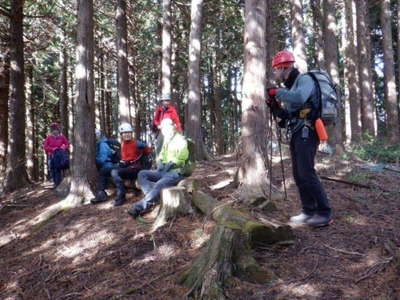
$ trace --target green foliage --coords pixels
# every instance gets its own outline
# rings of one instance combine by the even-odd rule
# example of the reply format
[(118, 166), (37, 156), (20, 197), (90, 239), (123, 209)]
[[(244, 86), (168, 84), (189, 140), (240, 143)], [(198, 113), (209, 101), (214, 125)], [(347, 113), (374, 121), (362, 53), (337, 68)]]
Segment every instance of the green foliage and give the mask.
[(360, 172), (353, 172), (347, 176), (347, 179), (352, 182), (366, 184), (364, 183), (368, 183), (368, 174)]
[(364, 160), (376, 162), (388, 163), (392, 163), (396, 162), (400, 160), (400, 144), (394, 144), (394, 145), (383, 139), (374, 139), (369, 136), (364, 136), (367, 138), (358, 145), (354, 146), (352, 150), (359, 157)]

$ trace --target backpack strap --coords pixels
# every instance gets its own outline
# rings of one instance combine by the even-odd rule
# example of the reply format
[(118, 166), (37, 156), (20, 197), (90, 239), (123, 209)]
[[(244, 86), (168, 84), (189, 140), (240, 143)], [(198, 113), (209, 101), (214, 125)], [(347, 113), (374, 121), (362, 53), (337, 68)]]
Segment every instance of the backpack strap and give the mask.
[(306, 74), (310, 76), (314, 82), (317, 93), (318, 105), (316, 113), (316, 116), (313, 118), (316, 119), (321, 116), (322, 108), (322, 94), (320, 85), (317, 78), (316, 77), (312, 72), (307, 72)]

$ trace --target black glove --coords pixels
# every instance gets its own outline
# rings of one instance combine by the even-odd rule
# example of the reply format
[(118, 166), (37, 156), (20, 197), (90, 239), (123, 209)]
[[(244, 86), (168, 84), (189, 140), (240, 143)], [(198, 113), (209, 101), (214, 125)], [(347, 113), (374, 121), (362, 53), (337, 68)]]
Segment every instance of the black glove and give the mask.
[(127, 168), (129, 166), (129, 162), (121, 160), (118, 165), (120, 169), (121, 168)]

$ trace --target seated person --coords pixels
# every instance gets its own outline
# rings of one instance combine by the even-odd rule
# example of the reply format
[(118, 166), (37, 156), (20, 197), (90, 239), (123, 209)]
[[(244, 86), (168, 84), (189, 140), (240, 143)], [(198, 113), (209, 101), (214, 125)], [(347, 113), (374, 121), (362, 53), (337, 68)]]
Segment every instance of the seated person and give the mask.
[(173, 186), (185, 177), (185, 165), (187, 164), (189, 157), (188, 143), (185, 137), (179, 132), (177, 130), (175, 125), (171, 119), (164, 119), (161, 123), (160, 129), (164, 137), (164, 141), (160, 153), (157, 158), (157, 170), (144, 170), (139, 172), (138, 178), (138, 182), (144, 194), (144, 198), (138, 202), (137, 202), (127, 211), (134, 219), (141, 213), (145, 211), (154, 204), (159, 197), (160, 193), (163, 188)]
[(102, 135), (100, 130), (96, 128), (96, 166), (98, 170), (98, 176), (96, 186), (96, 193), (95, 198), (91, 199), (91, 203), (96, 204), (94, 203), (102, 202), (107, 200), (107, 195), (105, 191), (108, 183), (108, 178), (111, 177), (111, 170), (117, 167), (120, 160), (120, 145), (118, 141), (113, 139), (109, 139), (103, 136)]
[(122, 123), (119, 128), (119, 132), (121, 136), (121, 160), (117, 168), (111, 171), (111, 177), (117, 189), (117, 199), (112, 203), (116, 206), (122, 205), (125, 201), (125, 196), (126, 192), (123, 180), (126, 179), (136, 180), (138, 172), (149, 167), (147, 164), (147, 156), (151, 153), (151, 148), (146, 146), (144, 142), (133, 139), (133, 127), (128, 123)]
[[(50, 176), (53, 181), (55, 188), (61, 183), (62, 179), (62, 166), (60, 166), (60, 163), (63, 164), (60, 159), (68, 159), (68, 155), (67, 151), (69, 147), (68, 139), (63, 135), (61, 133), (59, 126), (59, 124), (54, 122), (50, 125), (51, 135), (47, 136), (44, 142), (43, 147), (48, 157), (48, 163)], [(55, 153), (60, 151), (61, 149), (63, 153), (57, 153), (60, 155), (55, 155)], [(57, 162), (55, 159), (57, 156)]]

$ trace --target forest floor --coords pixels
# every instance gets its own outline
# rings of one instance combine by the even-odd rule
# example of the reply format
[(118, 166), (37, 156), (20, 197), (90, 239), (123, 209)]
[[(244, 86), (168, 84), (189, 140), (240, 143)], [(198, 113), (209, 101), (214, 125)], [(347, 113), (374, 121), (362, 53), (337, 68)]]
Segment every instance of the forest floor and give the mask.
[[(48, 183), (38, 184), (0, 199), (0, 299), (184, 299), (187, 289), (174, 283), (176, 275), (196, 257), (207, 240), (214, 225), (213, 221), (199, 214), (179, 218), (152, 233), (148, 224), (132, 219), (125, 211), (140, 197), (130, 195), (126, 204), (120, 207), (113, 208), (110, 201), (96, 205), (88, 205), (62, 212), (41, 227), (33, 229), (28, 222), (47, 207), (60, 200)], [(362, 168), (359, 161), (339, 161), (319, 156), (317, 167), (319, 174), (367, 185), (369, 188), (323, 180), (334, 211), (334, 222), (331, 226), (318, 229), (303, 227), (294, 228), (296, 238), (294, 244), (289, 246), (274, 246), (254, 251), (254, 256), (261, 265), (275, 273), (277, 279), (267, 285), (253, 284), (234, 278), (226, 288), (227, 299), (400, 299), (400, 196), (399, 191), (400, 173), (387, 170), (376, 171)], [(233, 184), (228, 184), (232, 179), (236, 163), (235, 156), (225, 156), (213, 161), (200, 164), (193, 176), (202, 180), (201, 188), (212, 194), (220, 201), (233, 201)], [(290, 160), (286, 157), (284, 161), (288, 199), (277, 203), (278, 211), (266, 215), (286, 222), (289, 216), (299, 211), (299, 201), (291, 174)], [(278, 185), (282, 183), (279, 158), (273, 167), (274, 183)], [(253, 211), (255, 216), (262, 212)]]

